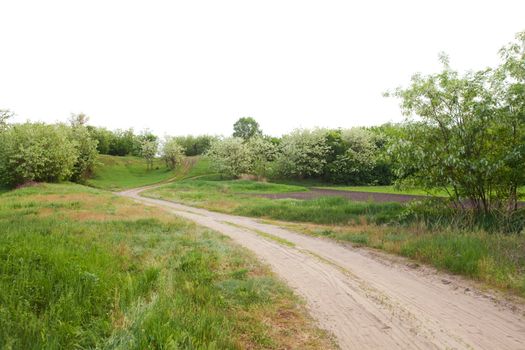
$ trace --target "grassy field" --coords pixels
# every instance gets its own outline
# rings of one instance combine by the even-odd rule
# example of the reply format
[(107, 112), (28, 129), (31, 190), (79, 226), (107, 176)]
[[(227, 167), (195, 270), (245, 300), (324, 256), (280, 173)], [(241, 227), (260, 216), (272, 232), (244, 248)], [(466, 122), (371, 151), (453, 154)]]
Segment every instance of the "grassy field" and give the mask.
[(157, 158), (154, 162), (153, 169), (148, 170), (144, 159), (137, 157), (129, 156), (123, 157), (104, 155), (99, 155), (97, 161), (98, 163), (94, 171), (94, 176), (86, 183), (93, 187), (115, 191), (131, 188), (143, 186), (160, 182), (171, 178), (175, 176), (174, 172), (167, 169), (162, 161)]
[(298, 221), (331, 224), (346, 224), (359, 222), (365, 217), (369, 222), (384, 223), (399, 215), (402, 209), (402, 205), (395, 203), (352, 202), (338, 197), (326, 197), (306, 201), (291, 199), (273, 199), (255, 196), (256, 194), (307, 191), (306, 187), (291, 185), (243, 180), (213, 181), (197, 179), (199, 180), (187, 180), (171, 183), (142, 193), (153, 198), (163, 198), (195, 206), (226, 213), (256, 217), (268, 218), (291, 221)]
[(246, 251), (234, 245), (225, 237), (154, 209), (99, 190), (72, 184), (31, 186), (0, 194), (0, 349), (109, 348), (134, 349), (236, 349), (333, 348), (332, 344), (323, 333), (319, 332), (291, 292)]
[(255, 196), (262, 193), (280, 193), (290, 191), (304, 191), (308, 188), (295, 185), (268, 183), (242, 180), (228, 181), (187, 180), (168, 184), (144, 193), (148, 197), (162, 198), (216, 211), (279, 221), (279, 225), (283, 225), (304, 233), (359, 245), (371, 247), (408, 257), (454, 273), (461, 274), (497, 287), (514, 291), (525, 296), (525, 234), (513, 234), (488, 233), (480, 229), (461, 229), (451, 226), (445, 219), (444, 223), (431, 228), (414, 218), (406, 221), (407, 209), (403, 204), (393, 203), (356, 202), (338, 197), (323, 197), (309, 200), (273, 199)]
[[(361, 192), (379, 193), (396, 194), (419, 195), (427, 196), (428, 195), (443, 197), (447, 197), (449, 195), (443, 190), (427, 191), (420, 189), (399, 189), (392, 185), (386, 186), (338, 186), (340, 185), (327, 186), (326, 185), (318, 186), (318, 188), (330, 189), (334, 189), (346, 191)], [(519, 190), (520, 195), (525, 198), (525, 187), (521, 187)]]
[(344, 190), (342, 191), (364, 192), (377, 193), (398, 194), (421, 195), (426, 195), (447, 196), (446, 192), (442, 191), (435, 191), (430, 193), (424, 190), (418, 189), (396, 189), (394, 185), (384, 186), (341, 186), (336, 185), (332, 186), (322, 186), (318, 188)]

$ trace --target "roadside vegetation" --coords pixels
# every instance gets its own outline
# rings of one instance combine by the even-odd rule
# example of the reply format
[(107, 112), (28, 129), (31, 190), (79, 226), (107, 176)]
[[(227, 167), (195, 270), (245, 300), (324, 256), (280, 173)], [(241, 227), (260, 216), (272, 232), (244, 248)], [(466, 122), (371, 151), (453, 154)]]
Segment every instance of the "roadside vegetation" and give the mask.
[(292, 293), (252, 256), (217, 233), (197, 227), (185, 221), (105, 192), (74, 184), (50, 185), (31, 186), (1, 194), (0, 199), (0, 327), (0, 347), (18, 349), (64, 348), (119, 348), (132, 349), (193, 348), (222, 349), (333, 348), (332, 343), (316, 329)]
[[(326, 338), (315, 330), (290, 292), (253, 258), (221, 236), (104, 192), (165, 183), (143, 193), (147, 196), (166, 199), (221, 212), (273, 220), (305, 233), (388, 251), (525, 295), (525, 209), (521, 201), (525, 193), (525, 33), (518, 33), (516, 40), (500, 50), (501, 62), (497, 67), (463, 73), (453, 70), (446, 55), (441, 57), (442, 71), (429, 75), (415, 74), (409, 85), (386, 94), (398, 99), (407, 118), (403, 123), (345, 129), (297, 129), (276, 138), (265, 134), (255, 119), (246, 116), (235, 122), (232, 137), (200, 135), (158, 137), (149, 131), (112, 130), (88, 125), (89, 118), (83, 114), (72, 115), (68, 123), (9, 123), (14, 113), (0, 109), (0, 348), (300, 348), (331, 347)], [(424, 199), (405, 204), (354, 201), (338, 197), (323, 197), (304, 200), (273, 197), (290, 192), (306, 192), (312, 186), (351, 191), (429, 195)], [(91, 185), (97, 190), (69, 182)]]
[(86, 181), (88, 185), (98, 188), (114, 191), (122, 190), (130, 188), (139, 187), (164, 181), (174, 177), (174, 173), (169, 169), (164, 166), (164, 162), (158, 158), (153, 161), (151, 170), (147, 168), (143, 159), (139, 157), (131, 156), (126, 156), (120, 157), (104, 155), (99, 155), (93, 171), (94, 175)]

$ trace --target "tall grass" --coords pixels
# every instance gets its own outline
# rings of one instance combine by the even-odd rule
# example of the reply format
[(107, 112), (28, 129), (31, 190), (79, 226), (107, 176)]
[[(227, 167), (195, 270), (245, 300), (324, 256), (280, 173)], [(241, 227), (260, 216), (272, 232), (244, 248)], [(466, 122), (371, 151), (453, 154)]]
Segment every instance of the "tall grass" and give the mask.
[(525, 213), (522, 209), (510, 217), (496, 213), (483, 216), (475, 215), (471, 212), (459, 213), (443, 200), (429, 201), (411, 204), (358, 202), (339, 197), (323, 197), (309, 200), (273, 199), (254, 196), (253, 193), (273, 193), (286, 190), (282, 184), (254, 184), (238, 181), (206, 181), (202, 182), (186, 181), (165, 186), (148, 192), (148, 196), (169, 199), (213, 210), (234, 214), (280, 220), (279, 224), (313, 235), (380, 249), (433, 265), (438, 268), (479, 280), (495, 286), (515, 291), (525, 297), (525, 231)]
[[(231, 244), (225, 237), (164, 214), (152, 214), (139, 205), (103, 192), (81, 186), (64, 184), (38, 186), (0, 194), (0, 349), (72, 349), (76, 348), (165, 349), (228, 349), (317, 348), (332, 347), (326, 336), (316, 330), (300, 308), (291, 292), (245, 251)], [(115, 207), (109, 213), (105, 204), (111, 201)], [(85, 210), (90, 216), (77, 215)], [(284, 321), (286, 329), (279, 327)]]

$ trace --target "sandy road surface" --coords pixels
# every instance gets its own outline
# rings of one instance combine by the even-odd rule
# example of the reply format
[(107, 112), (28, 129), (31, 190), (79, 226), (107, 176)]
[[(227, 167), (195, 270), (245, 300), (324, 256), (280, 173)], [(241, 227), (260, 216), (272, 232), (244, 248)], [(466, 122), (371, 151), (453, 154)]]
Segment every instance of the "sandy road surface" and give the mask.
[(305, 299), (311, 315), (318, 320), (320, 327), (332, 331), (342, 349), (525, 349), (525, 319), (523, 307), (497, 301), (489, 295), (478, 291), (467, 282), (426, 268), (412, 268), (364, 249), (352, 249), (330, 241), (299, 234), (249, 218), (216, 213), (167, 201), (140, 197), (139, 193), (145, 189), (135, 189), (119, 193), (150, 205), (157, 206), (173, 213), (231, 237), (234, 241), (252, 251), (267, 264), (300, 295)]

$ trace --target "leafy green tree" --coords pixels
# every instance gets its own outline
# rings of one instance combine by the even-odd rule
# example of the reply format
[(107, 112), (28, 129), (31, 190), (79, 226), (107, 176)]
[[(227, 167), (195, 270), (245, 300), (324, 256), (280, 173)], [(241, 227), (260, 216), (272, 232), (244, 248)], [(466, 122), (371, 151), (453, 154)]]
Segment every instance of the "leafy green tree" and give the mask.
[(207, 155), (211, 161), (212, 166), (219, 174), (230, 177), (238, 177), (242, 174), (250, 173), (251, 161), (248, 147), (242, 138), (236, 137), (232, 137), (219, 140), (213, 142), (207, 154)]
[(14, 115), (14, 113), (9, 110), (5, 109), (0, 109), (0, 132), (4, 131), (7, 129), (8, 125), (8, 120), (12, 118)]
[(158, 151), (158, 141), (156, 140), (152, 140), (144, 139), (141, 144), (141, 156), (146, 160), (148, 169), (152, 169), (153, 167), (153, 162)]
[(111, 155), (124, 156), (132, 154), (136, 155), (140, 155), (141, 145), (133, 131), (133, 129), (123, 130), (117, 129), (119, 130), (114, 131), (109, 148), (109, 154)]
[(115, 137), (114, 133), (106, 129), (107, 128), (89, 126), (88, 124), (87, 128), (90, 134), (93, 139), (97, 140), (97, 150), (99, 154), (110, 154), (110, 145), (115, 142), (113, 140)]
[(169, 137), (164, 141), (162, 146), (161, 155), (165, 162), (167, 167), (171, 169), (175, 169), (178, 164), (181, 164), (184, 157), (184, 148), (178, 143), (177, 138)]
[(70, 118), (71, 129), (70, 134), (71, 140), (77, 151), (77, 158), (73, 166), (71, 178), (74, 181), (81, 182), (88, 178), (92, 174), (98, 153), (97, 148), (98, 141), (93, 137), (86, 125), (89, 119), (86, 115), (82, 114), (74, 115)]
[(251, 117), (241, 117), (238, 121), (234, 123), (233, 130), (234, 128), (233, 137), (239, 137), (245, 140), (247, 140), (254, 136), (258, 136), (263, 135), (259, 125), (255, 119)]
[(69, 179), (73, 172), (73, 168), (78, 156), (78, 151), (70, 137), (70, 129), (66, 126), (61, 124), (55, 125), (48, 125), (41, 123), (26, 123), (12, 125), (4, 132), (0, 133), (0, 181), (3, 185), (14, 186), (31, 181), (55, 182)]
[(249, 170), (250, 174), (256, 175), (260, 179), (272, 175), (271, 170), (271, 166), (277, 155), (277, 147), (270, 139), (262, 137), (252, 137), (245, 143), (248, 150), (249, 164), (250, 162)]
[(440, 73), (426, 76), (414, 75), (409, 88), (400, 88), (394, 93), (401, 101), (401, 106), (408, 119), (400, 139), (391, 149), (397, 166), (397, 176), (406, 182), (429, 189), (440, 188), (448, 192), (458, 207), (462, 207), (467, 197), (476, 210), (485, 212), (504, 207), (513, 212), (517, 207), (517, 188), (522, 183), (525, 170), (524, 127), (524, 105), (523, 98), (525, 57), (523, 44), (514, 43), (502, 50), (503, 64), (495, 70), (489, 69), (468, 73), (461, 75), (450, 68), (447, 57), (442, 57), (443, 69)]
[(373, 133), (366, 129), (362, 128), (353, 128), (339, 131), (339, 138), (337, 143), (338, 151), (335, 156), (334, 160), (327, 164), (327, 177), (329, 181), (337, 183), (343, 183), (356, 185), (375, 184), (379, 182), (375, 177), (375, 170), (379, 160), (379, 153)]
[(297, 129), (291, 133), (283, 136), (279, 148), (279, 154), (276, 161), (277, 170), (280, 175), (286, 177), (295, 177), (299, 178), (312, 177), (317, 177), (321, 175), (327, 162), (327, 157), (329, 153), (329, 147), (326, 142), (326, 132), (321, 129), (310, 130), (304, 129)]
[(179, 136), (175, 137), (178, 143), (184, 148), (186, 156), (194, 156), (204, 154), (210, 147), (212, 142), (218, 138), (214, 136), (204, 135), (192, 136), (194, 135), (188, 135), (186, 136)]

